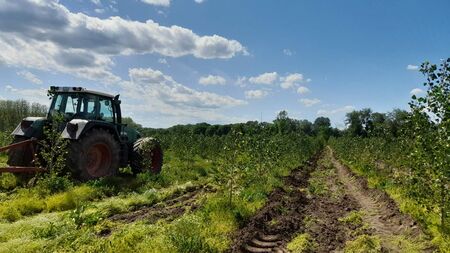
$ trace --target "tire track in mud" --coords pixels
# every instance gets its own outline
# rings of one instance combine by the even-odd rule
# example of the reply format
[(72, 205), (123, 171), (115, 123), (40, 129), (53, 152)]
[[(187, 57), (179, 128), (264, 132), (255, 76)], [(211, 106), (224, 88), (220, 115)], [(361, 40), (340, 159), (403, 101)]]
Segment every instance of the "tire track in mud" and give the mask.
[[(241, 228), (234, 235), (230, 252), (249, 252), (253, 253), (268, 252), (288, 252), (287, 245), (295, 236), (305, 234), (309, 236), (310, 247), (301, 252), (343, 252), (347, 242), (352, 241), (360, 235), (378, 235), (382, 241), (382, 252), (405, 252), (396, 245), (390, 245), (389, 238), (398, 235), (408, 235), (418, 236), (422, 232), (412, 218), (400, 212), (395, 203), (387, 194), (379, 190), (369, 189), (365, 178), (355, 176), (335, 158), (330, 148), (326, 148), (321, 154), (315, 156), (304, 166), (293, 170), (289, 176), (284, 179), (284, 186), (276, 189), (269, 195), (266, 205), (261, 209)], [(362, 211), (363, 223), (346, 222), (345, 218), (349, 217)], [(324, 190), (316, 192), (314, 190), (314, 183), (322, 186)], [(430, 253), (432, 248), (423, 250)]]
[(201, 194), (214, 191), (215, 190), (208, 186), (200, 186), (196, 187), (190, 188), (184, 191), (174, 194), (164, 200), (149, 206), (142, 206), (130, 212), (117, 214), (110, 216), (108, 219), (112, 221), (117, 221), (125, 223), (131, 223), (140, 220), (145, 220), (146, 222), (151, 224), (156, 222), (161, 219), (165, 219), (171, 221), (181, 216), (186, 212), (195, 210), (199, 207), (198, 198)]
[[(357, 201), (364, 213), (363, 220), (374, 230), (373, 234), (378, 235), (382, 241), (383, 250), (390, 252), (403, 252), (396, 246), (391, 244), (390, 240), (393, 236), (402, 235), (409, 235), (415, 238), (423, 236), (421, 229), (413, 219), (408, 215), (401, 213), (396, 204), (388, 195), (386, 192), (376, 189), (370, 189), (366, 179), (360, 176), (355, 175), (350, 169), (337, 160), (331, 148), (327, 147), (326, 152), (337, 172), (338, 177), (345, 187), (348, 194)], [(431, 252), (435, 249), (432, 247), (423, 250), (425, 252)]]
[(307, 187), (309, 174), (313, 170), (317, 163), (319, 156), (315, 155), (305, 166), (293, 170), (289, 176), (284, 179), (285, 183), (284, 187), (275, 189), (269, 196), (267, 203), (260, 211), (249, 220), (245, 226), (235, 233), (233, 237), (233, 244), (230, 250), (232, 252), (251, 252), (255, 253), (268, 252), (288, 252), (285, 248), (286, 244), (292, 237), (294, 233), (302, 229), (302, 221), (305, 216), (305, 206), (309, 203), (303, 188)]

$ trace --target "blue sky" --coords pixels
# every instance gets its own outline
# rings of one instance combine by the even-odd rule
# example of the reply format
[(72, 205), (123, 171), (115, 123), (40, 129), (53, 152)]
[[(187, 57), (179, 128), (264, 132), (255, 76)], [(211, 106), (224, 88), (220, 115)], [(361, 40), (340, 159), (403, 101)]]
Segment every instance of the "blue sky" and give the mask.
[(342, 127), (346, 112), (367, 107), (383, 112), (398, 108), (406, 109), (412, 92), (420, 95), (424, 79), (416, 67), (425, 60), (436, 62), (450, 55), (450, 30), (449, 1), (381, 0), (316, 1), (150, 0), (110, 0), (12, 1), (0, 0), (0, 99), (14, 99), (21, 98), (46, 104), (45, 90), (49, 85), (71, 86), (76, 85), (121, 95), (125, 114), (147, 127), (166, 127), (177, 124), (204, 122), (215, 123), (243, 122), (253, 120), (272, 121), (279, 110), (287, 110), (291, 117), (313, 120), (319, 116), (331, 117), (334, 126)]

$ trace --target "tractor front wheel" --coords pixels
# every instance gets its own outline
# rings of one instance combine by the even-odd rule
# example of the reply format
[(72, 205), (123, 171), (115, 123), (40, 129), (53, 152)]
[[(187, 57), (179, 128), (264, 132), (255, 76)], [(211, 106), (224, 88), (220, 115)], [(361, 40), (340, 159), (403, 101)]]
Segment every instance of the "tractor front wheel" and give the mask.
[(153, 138), (145, 137), (147, 138), (141, 138), (136, 141), (133, 146), (133, 150), (131, 158), (131, 163), (130, 163), (132, 170), (134, 174), (149, 171), (156, 174), (160, 173), (162, 167), (163, 159), (163, 154), (161, 146), (157, 139)]
[(109, 176), (114, 176), (117, 172), (119, 167), (120, 147), (118, 143), (108, 131), (101, 129), (93, 129), (83, 136), (80, 140), (72, 142), (70, 146), (69, 162), (72, 170), (83, 181)]

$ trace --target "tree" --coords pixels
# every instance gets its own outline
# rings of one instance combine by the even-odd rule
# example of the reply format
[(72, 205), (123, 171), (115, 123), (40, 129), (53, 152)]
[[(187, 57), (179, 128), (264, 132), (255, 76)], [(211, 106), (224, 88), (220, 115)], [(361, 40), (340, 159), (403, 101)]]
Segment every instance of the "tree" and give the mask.
[(422, 63), (420, 71), (426, 76), (427, 80), (424, 85), (427, 89), (426, 95), (421, 97), (413, 95), (410, 104), (412, 112), (411, 119), (412, 131), (412, 135), (414, 142), (414, 148), (412, 155), (417, 162), (415, 168), (413, 179), (420, 185), (423, 192), (413, 192), (421, 196), (421, 201), (428, 201), (433, 200), (439, 203), (441, 219), (441, 227), (445, 229), (450, 209), (450, 101), (450, 57), (446, 60), (443, 60), (439, 67), (428, 62)]
[(317, 135), (322, 137), (326, 140), (328, 140), (331, 134), (332, 129), (331, 128), (331, 123), (329, 118), (325, 117), (317, 117), (313, 124), (313, 132)]

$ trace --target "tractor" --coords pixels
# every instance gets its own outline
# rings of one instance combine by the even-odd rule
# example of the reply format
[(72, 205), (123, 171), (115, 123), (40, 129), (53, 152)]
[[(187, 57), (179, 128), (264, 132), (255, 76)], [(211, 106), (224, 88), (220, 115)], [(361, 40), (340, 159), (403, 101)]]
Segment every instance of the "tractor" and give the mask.
[[(160, 143), (154, 138), (144, 137), (136, 130), (122, 123), (121, 102), (118, 95), (112, 95), (79, 87), (59, 87), (51, 86), (49, 90), (51, 101), (47, 117), (25, 117), (12, 133), (14, 139), (12, 144), (0, 149), (0, 151), (8, 151), (8, 165), (12, 167), (1, 168), (0, 172), (38, 172), (46, 169), (34, 166), (39, 156), (39, 141), (45, 138), (44, 128), (53, 124), (59, 124), (58, 128), (61, 133), (61, 137), (68, 140), (67, 167), (75, 177), (83, 181), (116, 175), (121, 167), (125, 167), (129, 165), (134, 173), (149, 171), (155, 173), (160, 173), (162, 165), (163, 155)], [(59, 115), (62, 120), (57, 123), (55, 115)]]

